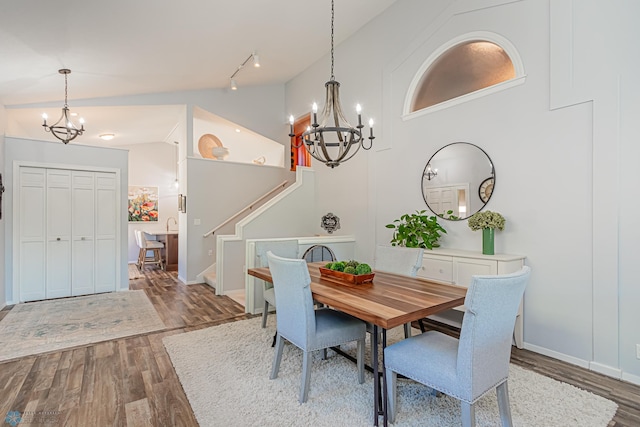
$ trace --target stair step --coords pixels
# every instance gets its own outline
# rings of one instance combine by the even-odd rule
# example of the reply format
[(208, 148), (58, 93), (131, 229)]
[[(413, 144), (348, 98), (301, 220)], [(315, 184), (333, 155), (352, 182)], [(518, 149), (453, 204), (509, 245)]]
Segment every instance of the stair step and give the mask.
[(216, 272), (214, 271), (215, 272), (211, 272), (204, 274), (203, 278), (205, 283), (213, 287), (215, 287), (216, 283)]

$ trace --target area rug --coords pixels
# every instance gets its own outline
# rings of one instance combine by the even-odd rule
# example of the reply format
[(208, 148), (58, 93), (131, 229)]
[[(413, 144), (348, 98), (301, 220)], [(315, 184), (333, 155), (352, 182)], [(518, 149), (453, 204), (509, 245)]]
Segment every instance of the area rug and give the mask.
[[(269, 327), (261, 329), (259, 318), (235, 322), (164, 338), (163, 341), (200, 426), (244, 427), (249, 426), (350, 426), (371, 426), (373, 419), (373, 375), (367, 372), (365, 384), (358, 384), (355, 364), (331, 351), (327, 360), (321, 360), (319, 352), (314, 356), (309, 397), (305, 404), (298, 403), (302, 364), (301, 351), (288, 343), (285, 348), (278, 378), (270, 381), (269, 376), (274, 350), (270, 347), (275, 328), (275, 316), (269, 316)], [(515, 426), (546, 426), (605, 427), (615, 414), (617, 406), (614, 402), (511, 364), (509, 386), (513, 421)], [(433, 396), (427, 388), (407, 380), (398, 380), (399, 406), (395, 426), (413, 426), (430, 427), (457, 426), (461, 424), (459, 402), (445, 395)], [(489, 393), (477, 403), (476, 417), (478, 426), (499, 426), (500, 422), (495, 393)]]
[(140, 271), (136, 264), (128, 264), (128, 275), (129, 280), (132, 280), (137, 279), (143, 277), (143, 275)]
[(143, 290), (136, 290), (95, 295), (17, 304), (0, 322), (0, 361), (124, 337), (164, 329), (165, 327)]

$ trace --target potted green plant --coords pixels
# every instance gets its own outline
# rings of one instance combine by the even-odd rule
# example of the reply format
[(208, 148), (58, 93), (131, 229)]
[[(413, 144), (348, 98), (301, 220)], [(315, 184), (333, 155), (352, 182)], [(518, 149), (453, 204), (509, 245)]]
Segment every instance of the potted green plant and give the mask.
[(504, 229), (506, 221), (504, 217), (499, 212), (485, 211), (480, 211), (471, 216), (468, 220), (469, 228), (474, 231), (479, 230), (483, 230), (483, 254), (490, 255), (494, 255), (494, 235), (495, 229), (502, 230)]
[(392, 224), (387, 224), (386, 228), (394, 229), (394, 233), (391, 242), (392, 246), (400, 246), (430, 249), (440, 246), (439, 242), (442, 233), (447, 233), (445, 229), (437, 222), (438, 217), (434, 215), (430, 216), (426, 214), (426, 210), (422, 210), (412, 214), (404, 214), (398, 219), (394, 220)]

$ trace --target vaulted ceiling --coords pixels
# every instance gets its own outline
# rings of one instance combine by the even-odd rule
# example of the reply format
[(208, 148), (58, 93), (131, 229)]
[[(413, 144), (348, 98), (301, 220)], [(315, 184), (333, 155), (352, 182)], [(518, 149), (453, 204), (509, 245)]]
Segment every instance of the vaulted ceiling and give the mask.
[[(69, 103), (73, 108), (73, 100), (142, 94), (228, 87), (231, 74), (254, 52), (260, 56), (260, 69), (247, 66), (236, 77), (239, 87), (246, 86), (285, 83), (328, 53), (330, 46), (331, 1), (327, 0), (185, 0), (119, 0), (101, 1), (59, 0), (53, 1), (21, 0), (0, 2), (0, 104), (10, 107), (27, 107), (48, 102), (62, 102), (64, 95), (64, 79), (57, 71), (61, 68), (69, 68)], [(338, 0), (335, 5), (335, 43), (339, 44), (397, 0)], [(31, 117), (25, 111), (17, 115)]]

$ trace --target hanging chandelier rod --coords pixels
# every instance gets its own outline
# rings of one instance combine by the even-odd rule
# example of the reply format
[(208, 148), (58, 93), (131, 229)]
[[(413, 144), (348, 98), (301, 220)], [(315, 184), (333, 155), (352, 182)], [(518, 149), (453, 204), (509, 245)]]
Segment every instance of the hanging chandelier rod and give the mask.
[[(312, 125), (302, 134), (301, 142), (292, 141), (292, 146), (296, 148), (303, 146), (312, 157), (332, 168), (352, 158), (361, 148), (368, 150), (372, 148), (374, 138), (373, 131), (373, 119), (369, 120), (370, 132), (369, 137), (364, 137), (362, 131), (363, 127), (360, 104), (356, 106), (358, 123), (354, 128), (345, 117), (340, 102), (339, 93), (340, 83), (335, 80), (334, 69), (334, 22), (335, 14), (334, 1), (331, 0), (331, 71), (330, 80), (324, 84), (326, 95), (325, 104), (318, 120), (318, 108), (315, 102), (312, 107), (313, 119)], [(295, 138), (293, 127), (295, 118), (290, 115), (290, 137)], [(333, 134), (333, 142), (324, 138)], [(365, 139), (369, 139), (369, 144), (365, 145)]]
[(71, 73), (71, 69), (61, 69), (57, 71), (65, 77), (65, 88), (64, 103), (61, 117), (52, 125), (47, 125), (47, 119), (48, 117), (46, 113), (42, 114), (43, 122), (42, 126), (43, 126), (46, 132), (51, 132), (54, 136), (65, 144), (67, 144), (78, 136), (84, 134), (84, 119), (80, 118), (80, 129), (71, 121), (68, 104), (68, 85), (67, 76)]

